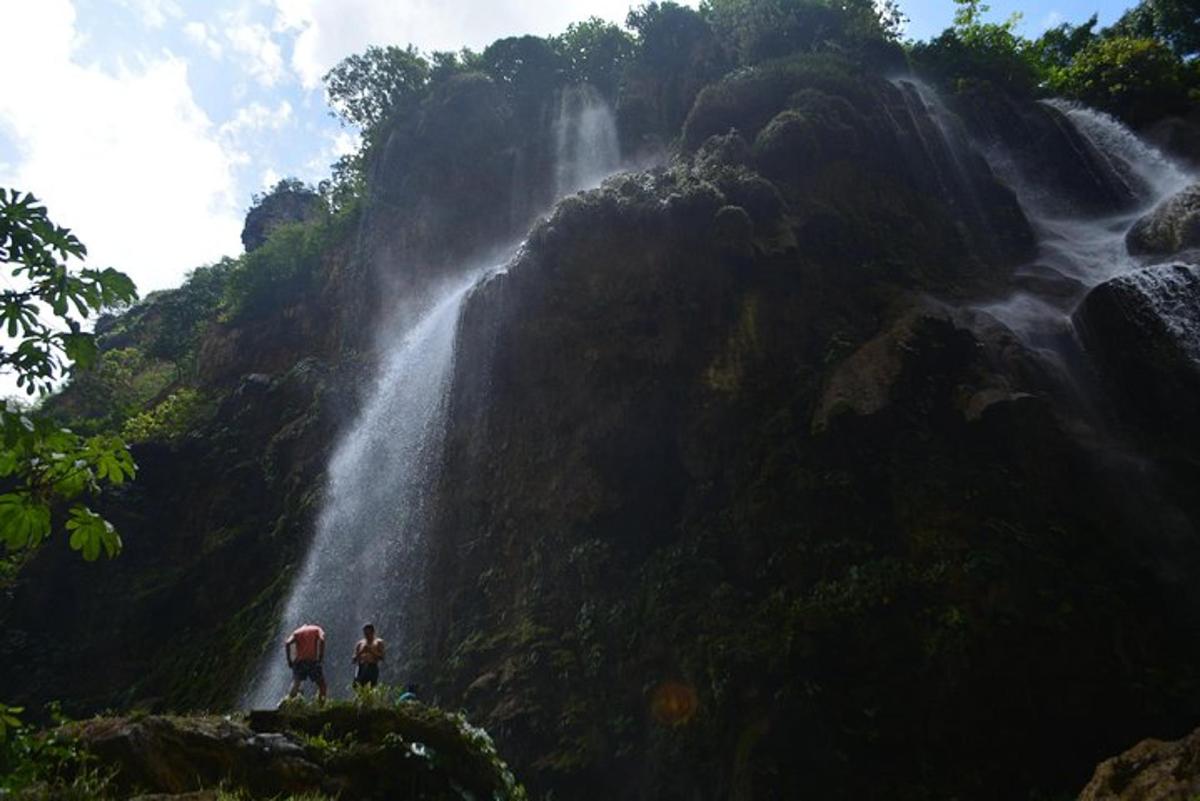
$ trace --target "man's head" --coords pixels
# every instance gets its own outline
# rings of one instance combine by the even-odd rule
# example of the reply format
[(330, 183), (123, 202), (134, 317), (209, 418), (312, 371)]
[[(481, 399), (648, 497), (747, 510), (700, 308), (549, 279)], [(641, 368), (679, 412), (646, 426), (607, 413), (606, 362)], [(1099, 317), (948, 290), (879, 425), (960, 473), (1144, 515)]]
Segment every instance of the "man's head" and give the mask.
[(363, 630), (364, 637), (368, 640), (373, 640), (375, 636), (375, 628), (373, 624), (369, 623), (364, 625), (362, 630)]

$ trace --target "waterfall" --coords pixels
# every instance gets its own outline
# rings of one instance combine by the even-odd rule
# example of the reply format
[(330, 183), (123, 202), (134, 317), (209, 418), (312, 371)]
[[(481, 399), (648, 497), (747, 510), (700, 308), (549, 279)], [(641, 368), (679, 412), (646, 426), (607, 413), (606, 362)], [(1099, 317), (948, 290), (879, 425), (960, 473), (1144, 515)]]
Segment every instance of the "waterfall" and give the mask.
[[(349, 686), (353, 675), (348, 656), (364, 622), (374, 622), (383, 637), (405, 629), (404, 599), (418, 588), (427, 488), (435, 477), (440, 459), (459, 314), (465, 297), (480, 277), (474, 273), (438, 296), (421, 318), (406, 331), (400, 320), (384, 336), (400, 343), (387, 353), (356, 424), (338, 445), (329, 464), (324, 503), (308, 553), (291, 589), (275, 642), (281, 643), (287, 632), (304, 623), (316, 623), (325, 627), (330, 652), (324, 666), (331, 691), (337, 694)], [(278, 648), (272, 648), (247, 701), (254, 706), (274, 706), (289, 683), (289, 673)]]
[(569, 86), (559, 92), (557, 113), (553, 125), (556, 156), (555, 164), (556, 196), (562, 197), (582, 189), (598, 185), (601, 180), (616, 171), (620, 163), (619, 140), (614, 116), (609, 106), (596, 89), (586, 84)]
[(1089, 140), (1109, 165), (1131, 185), (1141, 200), (1153, 202), (1182, 189), (1189, 183), (1188, 177), (1157, 150), (1144, 142), (1135, 134), (1110, 115), (1070, 101), (1052, 99), (1043, 102), (1063, 113), (1083, 136)]
[[(289, 631), (304, 623), (319, 623), (327, 632), (326, 678), (331, 696), (346, 695), (352, 679), (351, 651), (364, 623), (373, 622), (384, 639), (403, 648), (410, 629), (406, 608), (422, 589), (431, 488), (436, 484), (442, 458), (459, 314), (473, 287), (505, 267), (507, 260), (489, 269), (472, 272), (432, 295), (424, 313), (412, 324), (412, 316), (395, 318), (382, 332), (381, 341), (389, 344), (357, 420), (335, 449), (328, 468), (325, 496), (312, 542), (291, 587), (275, 637), (242, 702), (255, 707), (273, 707), (289, 686), (290, 676), (279, 647)], [(601, 97), (591, 87), (572, 87), (561, 94), (553, 130), (556, 143), (555, 177), (559, 196), (598, 184), (619, 167), (620, 157), (613, 115)], [(399, 678), (385, 674), (383, 680), (395, 683)]]
[(1088, 290), (1107, 280), (1139, 268), (1142, 264), (1128, 254), (1125, 243), (1126, 232), (1142, 214), (1189, 183), (1189, 177), (1169, 160), (1112, 117), (1080, 105), (1057, 100), (1044, 101), (1060, 111), (1106, 162), (1131, 185), (1141, 203), (1134, 211), (1098, 217), (1075, 214), (1062, 214), (1013, 169), (1005, 172), (1006, 179), (1011, 182), (1038, 236), (1039, 251), (1035, 261), (1016, 272), (1020, 288), (1003, 300), (981, 307), (1011, 327), (1026, 343), (1048, 355), (1073, 336), (1070, 315)]

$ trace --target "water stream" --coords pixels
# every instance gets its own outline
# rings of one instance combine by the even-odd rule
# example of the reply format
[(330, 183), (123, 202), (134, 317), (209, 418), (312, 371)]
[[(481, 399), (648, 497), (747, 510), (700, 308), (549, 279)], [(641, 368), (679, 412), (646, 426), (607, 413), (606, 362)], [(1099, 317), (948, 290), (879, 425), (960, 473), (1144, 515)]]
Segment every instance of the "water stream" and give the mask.
[(981, 307), (1005, 323), (1031, 347), (1057, 359), (1065, 339), (1074, 340), (1071, 314), (1090, 289), (1116, 276), (1131, 273), (1144, 265), (1126, 252), (1125, 235), (1136, 220), (1166, 198), (1187, 186), (1192, 178), (1109, 115), (1066, 101), (1050, 100), (1045, 103), (1059, 110), (1126, 182), (1139, 202), (1136, 208), (1117, 214), (1098, 216), (1066, 212), (1010, 166), (998, 170), (1015, 191), (1037, 235), (1039, 247), (1036, 259), (1018, 270), (1015, 276), (1018, 287), (1008, 297)]

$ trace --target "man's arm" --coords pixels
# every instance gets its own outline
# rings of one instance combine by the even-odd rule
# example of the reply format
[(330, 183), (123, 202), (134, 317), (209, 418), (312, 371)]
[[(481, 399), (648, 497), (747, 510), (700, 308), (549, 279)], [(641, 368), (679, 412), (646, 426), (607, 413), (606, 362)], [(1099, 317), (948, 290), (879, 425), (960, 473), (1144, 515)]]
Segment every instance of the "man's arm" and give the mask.
[(291, 647), (295, 640), (294, 641), (294, 636), (285, 640), (285, 657), (289, 667), (293, 666), (293, 659), (291, 655)]
[(318, 662), (322, 662), (325, 654), (325, 640), (323, 636), (318, 639)]

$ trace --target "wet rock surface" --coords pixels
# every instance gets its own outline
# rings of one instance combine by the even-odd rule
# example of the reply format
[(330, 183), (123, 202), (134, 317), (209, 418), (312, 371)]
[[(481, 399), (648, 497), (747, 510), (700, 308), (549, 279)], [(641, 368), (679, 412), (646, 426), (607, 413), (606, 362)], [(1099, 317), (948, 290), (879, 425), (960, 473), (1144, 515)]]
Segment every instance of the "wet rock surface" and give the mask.
[(1200, 266), (1178, 263), (1152, 266), (1113, 278), (1090, 291), (1075, 315), (1077, 327), (1089, 352), (1122, 404), (1143, 425), (1165, 437), (1193, 444), (1200, 442), (1200, 423), (1197, 419), (1195, 400), (1200, 392)]
[(1200, 247), (1200, 185), (1193, 185), (1168, 199), (1135, 223), (1128, 233), (1126, 241), (1130, 253), (1136, 255), (1174, 255), (1190, 248)]

